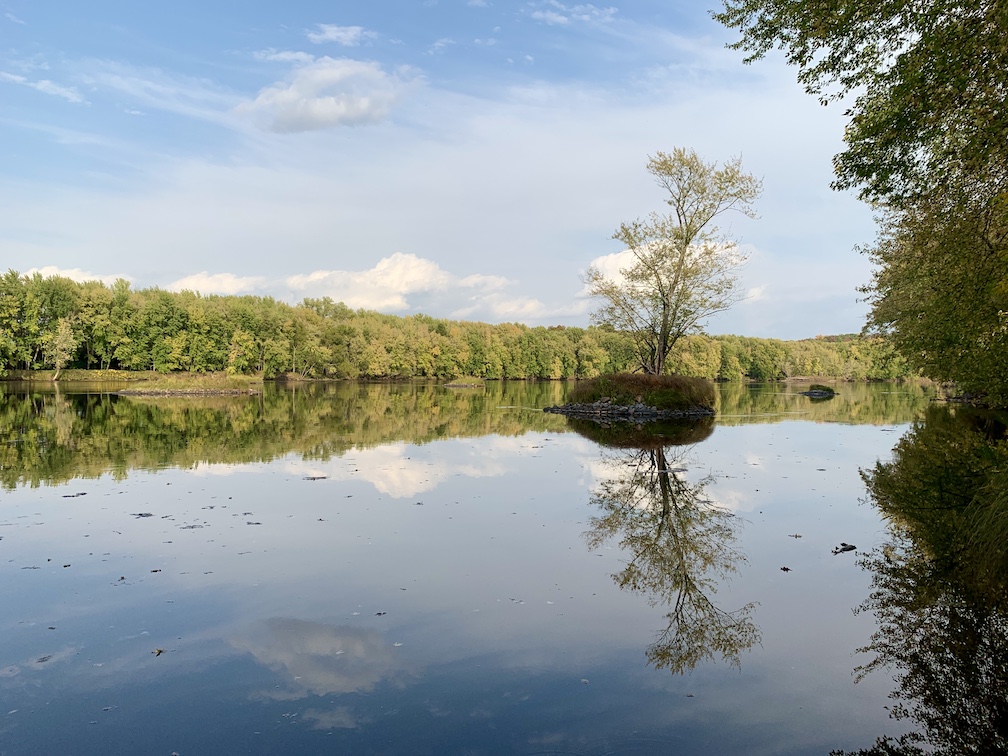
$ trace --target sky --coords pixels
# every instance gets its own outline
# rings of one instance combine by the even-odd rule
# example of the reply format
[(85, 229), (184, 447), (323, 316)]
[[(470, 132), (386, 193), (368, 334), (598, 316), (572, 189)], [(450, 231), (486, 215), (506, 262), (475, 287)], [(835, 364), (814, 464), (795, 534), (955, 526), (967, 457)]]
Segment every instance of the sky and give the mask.
[(842, 149), (843, 107), (806, 96), (779, 55), (749, 66), (725, 45), (737, 37), (709, 17), (716, 0), (621, 0), (614, 5), (538, 0), (415, 0), (132, 2), (121, 0), (0, 0), (0, 269), (111, 281), (125, 277), (134, 287), (269, 296), (293, 303), (319, 296), (386, 313), (537, 325), (588, 325), (593, 304), (581, 280), (587, 268), (623, 251), (612, 235), (621, 223), (665, 209), (662, 191), (645, 170), (649, 155), (683, 146), (716, 163), (740, 156), (745, 169), (764, 181), (756, 219), (725, 216), (719, 225), (750, 258), (738, 278), (744, 300), (706, 322), (706, 332), (792, 339), (860, 331), (867, 309), (856, 288), (870, 281), (871, 263), (855, 249), (876, 237), (871, 210), (850, 194), (831, 191), (832, 156)]

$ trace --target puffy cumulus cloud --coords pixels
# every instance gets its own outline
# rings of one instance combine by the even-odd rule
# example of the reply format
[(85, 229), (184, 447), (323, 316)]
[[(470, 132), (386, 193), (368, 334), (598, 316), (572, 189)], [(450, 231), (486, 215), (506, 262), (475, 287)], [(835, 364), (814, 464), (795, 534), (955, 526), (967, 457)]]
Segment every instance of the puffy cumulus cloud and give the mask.
[[(622, 270), (630, 266), (636, 261), (633, 253), (629, 250), (622, 251), (597, 257), (590, 262), (590, 267), (593, 267), (600, 271), (606, 278), (616, 281), (622, 280)], [(581, 296), (587, 296), (588, 289), (587, 284), (581, 291)]]
[(510, 296), (502, 292), (486, 292), (478, 296), (470, 297), (468, 304), (453, 311), (450, 316), (457, 319), (488, 318), (495, 321), (513, 321), (524, 322), (582, 315), (587, 312), (588, 300), (582, 299), (566, 306), (556, 307), (548, 307), (540, 300), (532, 297), (518, 296)]
[(556, 0), (548, 0), (531, 12), (531, 17), (536, 20), (549, 25), (567, 25), (573, 22), (596, 23), (604, 23), (612, 20), (617, 12), (616, 7), (609, 7), (601, 8), (591, 4), (581, 4), (567, 5)]
[(317, 24), (315, 30), (306, 32), (307, 39), (314, 43), (334, 42), (346, 47), (358, 46), (364, 41), (376, 39), (378, 35), (359, 26), (342, 26), (330, 24)]
[(57, 84), (47, 79), (32, 80), (20, 75), (0, 71), (0, 81), (5, 81), (28, 87), (45, 94), (59, 97), (71, 103), (84, 103), (88, 102), (75, 89)]
[[(622, 271), (636, 263), (637, 259), (631, 250), (627, 249), (618, 252), (597, 257), (590, 261), (590, 266), (596, 268), (607, 278), (618, 283), (624, 280)], [(717, 247), (719, 256), (726, 257), (737, 267), (743, 266), (748, 258), (748, 253), (735, 243), (727, 242), (721, 244)], [(749, 296), (754, 294), (758, 297), (762, 294), (763, 288), (748, 289)], [(588, 295), (588, 288), (586, 284), (579, 293), (583, 297)]]
[(256, 660), (281, 676), (287, 682), (287, 690), (270, 691), (266, 696), (281, 700), (301, 699), (310, 695), (321, 696), (371, 691), (380, 681), (399, 679), (407, 670), (394, 646), (376, 631), (349, 627), (341, 627), (294, 619), (274, 618), (262, 622), (229, 641), (234, 648), (250, 653)]
[(306, 275), (291, 276), (285, 281), (291, 290), (310, 296), (329, 296), (353, 308), (362, 308), (386, 311), (401, 311), (409, 308), (408, 295), (424, 292), (446, 292), (459, 288), (478, 289), (484, 291), (501, 288), (508, 283), (505, 279), (493, 276), (475, 275), (460, 279), (442, 269), (437, 263), (412, 254), (396, 253), (380, 260), (373, 268), (364, 271), (318, 270)]
[(270, 130), (279, 133), (293, 133), (377, 122), (385, 118), (408, 86), (419, 80), (410, 69), (401, 69), (394, 73), (387, 72), (377, 63), (344, 58), (335, 59), (324, 56), (295, 69), (290, 80), (263, 88), (254, 100), (241, 103), (234, 110), (241, 115), (249, 115)]
[(56, 276), (67, 278), (80, 283), (91, 281), (98, 281), (110, 285), (120, 278), (131, 282), (133, 278), (125, 274), (97, 274), (77, 268), (66, 269), (55, 266), (45, 266), (40, 268), (32, 268), (26, 271), (25, 275), (32, 276), (38, 274), (45, 278)]
[(215, 294), (234, 295), (248, 293), (264, 288), (267, 283), (266, 278), (251, 276), (237, 276), (231, 273), (210, 274), (206, 270), (174, 281), (166, 287), (170, 291), (177, 292), (187, 290), (198, 292), (202, 294)]

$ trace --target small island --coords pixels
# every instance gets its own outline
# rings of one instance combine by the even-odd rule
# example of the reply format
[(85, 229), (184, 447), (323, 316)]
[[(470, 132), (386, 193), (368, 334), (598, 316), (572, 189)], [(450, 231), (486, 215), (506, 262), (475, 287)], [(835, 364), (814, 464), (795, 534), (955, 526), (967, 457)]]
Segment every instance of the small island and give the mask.
[(821, 384), (811, 384), (808, 390), (798, 392), (801, 394), (815, 400), (833, 399), (836, 395), (836, 391), (832, 387)]
[(544, 412), (553, 413), (602, 423), (623, 422), (642, 423), (662, 420), (710, 417), (714, 416), (715, 394), (713, 383), (704, 379), (677, 375), (664, 375), (619, 373), (581, 381), (570, 391), (567, 404), (544, 408)]

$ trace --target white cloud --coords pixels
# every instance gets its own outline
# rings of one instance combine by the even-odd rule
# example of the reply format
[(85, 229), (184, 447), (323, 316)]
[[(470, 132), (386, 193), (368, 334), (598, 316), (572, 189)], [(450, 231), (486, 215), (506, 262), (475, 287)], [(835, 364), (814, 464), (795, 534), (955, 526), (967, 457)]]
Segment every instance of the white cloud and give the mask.
[(155, 68), (139, 68), (108, 61), (84, 61), (81, 65), (84, 71), (80, 77), (87, 85), (100, 89), (113, 91), (158, 110), (213, 123), (229, 128), (241, 125), (228, 113), (238, 99), (234, 94), (201, 78), (169, 74)]
[(437, 263), (412, 254), (397, 253), (382, 259), (371, 269), (360, 271), (330, 270), (318, 270), (306, 275), (293, 275), (285, 281), (292, 290), (314, 296), (329, 296), (353, 308), (400, 311), (410, 308), (407, 295), (423, 292), (445, 292), (455, 288), (497, 289), (507, 284), (506, 279), (490, 276), (472, 276), (460, 279), (440, 268)]
[[(6, 18), (13, 23), (24, 26), (25, 22), (10, 12), (6, 12), (5, 15)], [(475, 4), (474, 2), (470, 2), (470, 4)]]
[(428, 54), (435, 54), (443, 52), (448, 47), (455, 44), (454, 40), (450, 38), (440, 38), (433, 43), (428, 50)]
[(213, 294), (234, 295), (248, 293), (261, 289), (266, 285), (266, 281), (263, 277), (237, 276), (231, 273), (209, 274), (206, 270), (177, 280), (165, 287), (170, 291), (179, 291), (188, 290), (198, 292), (202, 294)]
[(467, 5), (471, 7), (489, 7), (489, 3), (485, 0), (467, 0)]
[(236, 112), (250, 114), (272, 131), (282, 133), (300, 132), (376, 122), (387, 116), (408, 84), (409, 70), (390, 75), (376, 63), (343, 58), (335, 59), (325, 56), (295, 70), (291, 81), (264, 88), (254, 100), (242, 103), (236, 108)]
[(271, 618), (258, 623), (229, 641), (234, 648), (250, 653), (256, 660), (279, 675), (285, 689), (266, 694), (280, 700), (371, 691), (379, 682), (400, 677), (407, 668), (392, 644), (376, 631), (355, 627), (335, 626), (295, 619)]
[(533, 11), (531, 15), (533, 19), (538, 20), (550, 25), (564, 25), (569, 23), (569, 18), (565, 16), (552, 11)]
[(86, 103), (86, 101), (75, 89), (56, 84), (48, 79), (30, 80), (23, 76), (0, 71), (0, 80), (6, 81), (28, 87), (45, 94), (60, 97), (72, 103)]
[(603, 23), (611, 21), (617, 12), (615, 7), (601, 8), (591, 4), (583, 4), (567, 5), (555, 0), (547, 0), (540, 8), (531, 13), (531, 18), (550, 25), (566, 25), (572, 22), (597, 23)]
[(125, 274), (101, 275), (75, 268), (61, 268), (51, 265), (38, 268), (32, 268), (26, 271), (23, 275), (33, 276), (37, 273), (44, 278), (58, 276), (70, 279), (80, 283), (91, 281), (100, 281), (109, 286), (119, 278), (132, 281), (131, 277)]
[(374, 32), (369, 31), (359, 26), (341, 26), (329, 24), (316, 24), (317, 31), (306, 31), (307, 38), (313, 43), (334, 42), (341, 45), (350, 47), (360, 45), (363, 41), (375, 39), (378, 35)]
[(296, 51), (278, 50), (270, 48), (266, 50), (258, 51), (253, 54), (256, 59), (274, 62), (278, 62), (308, 64), (314, 62), (315, 58), (312, 54), (301, 51)]

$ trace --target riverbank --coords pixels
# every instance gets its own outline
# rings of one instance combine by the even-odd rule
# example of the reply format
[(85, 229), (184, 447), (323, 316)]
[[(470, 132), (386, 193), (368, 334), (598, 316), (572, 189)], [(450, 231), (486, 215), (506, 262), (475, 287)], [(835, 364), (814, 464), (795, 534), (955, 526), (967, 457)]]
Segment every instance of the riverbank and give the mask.
[(111, 393), (135, 396), (197, 396), (258, 394), (262, 392), (263, 380), (259, 376), (234, 375), (223, 372), (195, 373), (181, 372), (164, 374), (151, 371), (96, 370), (75, 370), (62, 370), (56, 380), (54, 370), (23, 371), (10, 371), (2, 378), (3, 382), (50, 385), (76, 388), (85, 385), (109, 385), (118, 387)]

